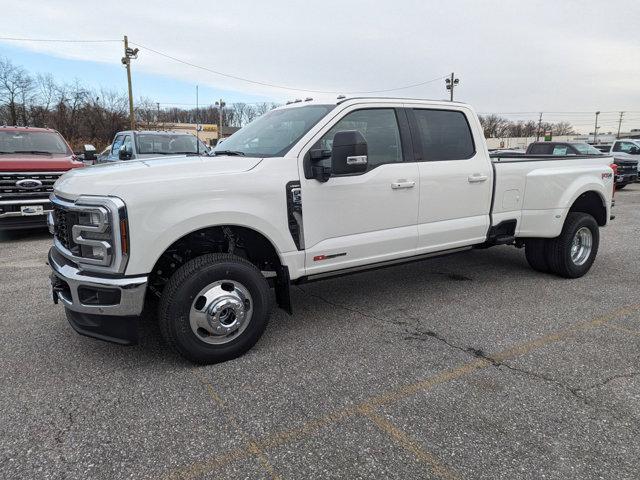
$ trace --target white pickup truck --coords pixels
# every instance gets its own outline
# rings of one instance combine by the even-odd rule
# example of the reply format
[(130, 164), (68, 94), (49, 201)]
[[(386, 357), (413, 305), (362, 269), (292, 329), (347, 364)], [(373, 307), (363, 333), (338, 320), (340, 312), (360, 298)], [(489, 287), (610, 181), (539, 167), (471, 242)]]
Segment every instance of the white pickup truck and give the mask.
[(182, 355), (197, 363), (220, 362), (243, 354), (257, 342), (266, 327), (274, 301), (291, 314), (290, 285), (342, 274), (470, 249), (505, 244), (523, 247), (532, 268), (570, 278), (583, 276), (593, 264), (599, 246), (599, 228), (609, 223), (614, 181), (609, 157), (515, 156), (490, 159), (477, 115), (469, 106), (460, 103), (406, 99), (352, 98), (329, 103), (297, 102), (269, 112), (227, 139), (211, 157), (167, 157), (94, 166), (65, 174), (56, 184), (51, 198), (54, 208), (49, 221), (55, 242), (49, 253), (54, 301), (64, 304), (71, 326), (82, 334), (125, 344), (137, 342), (137, 318), (145, 308), (157, 308), (161, 331), (166, 341)]

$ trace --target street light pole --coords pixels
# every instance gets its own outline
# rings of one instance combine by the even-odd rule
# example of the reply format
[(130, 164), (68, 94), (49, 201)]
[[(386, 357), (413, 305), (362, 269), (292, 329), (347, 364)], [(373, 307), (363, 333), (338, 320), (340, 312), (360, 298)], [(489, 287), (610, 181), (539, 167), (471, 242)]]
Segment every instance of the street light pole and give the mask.
[(594, 138), (594, 145), (598, 144), (597, 143), (597, 139), (598, 123), (598, 117), (601, 112), (600, 111), (596, 111), (595, 115), (595, 119)]
[(455, 74), (452, 72), (450, 77), (445, 80), (446, 89), (450, 91), (450, 101), (454, 102), (453, 101), (454, 95), (454, 89), (459, 83), (459, 79), (455, 78)]
[(218, 140), (218, 144), (222, 138), (222, 132), (223, 116), (224, 106), (227, 104), (221, 99), (214, 104), (218, 107), (219, 111), (219, 121), (218, 136)]
[(618, 128), (617, 134), (616, 138), (618, 139), (620, 138), (621, 126), (624, 113), (622, 110), (620, 113)]
[(128, 43), (128, 38), (125, 34), (124, 39), (124, 57), (122, 57), (121, 62), (125, 67), (127, 72), (128, 90), (129, 101), (130, 121), (130, 126), (131, 130), (135, 130), (135, 125), (134, 108), (132, 88), (131, 71), (130, 64), (132, 59), (136, 59), (139, 49), (137, 48), (133, 49), (129, 48)]
[(536, 134), (536, 142), (538, 142), (540, 137), (540, 133), (542, 124), (542, 119), (543, 113), (541, 112), (539, 116), (539, 120), (537, 129)]

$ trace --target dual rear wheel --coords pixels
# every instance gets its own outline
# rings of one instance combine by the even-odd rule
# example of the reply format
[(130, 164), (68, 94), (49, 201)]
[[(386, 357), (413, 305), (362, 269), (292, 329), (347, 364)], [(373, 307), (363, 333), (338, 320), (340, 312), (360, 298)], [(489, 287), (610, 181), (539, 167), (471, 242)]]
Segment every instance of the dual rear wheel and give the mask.
[(599, 245), (599, 227), (593, 216), (580, 212), (569, 212), (560, 235), (554, 239), (532, 238), (525, 241), (525, 252), (528, 263), (534, 269), (541, 272), (550, 272), (566, 278), (579, 278), (588, 272), (596, 257)]

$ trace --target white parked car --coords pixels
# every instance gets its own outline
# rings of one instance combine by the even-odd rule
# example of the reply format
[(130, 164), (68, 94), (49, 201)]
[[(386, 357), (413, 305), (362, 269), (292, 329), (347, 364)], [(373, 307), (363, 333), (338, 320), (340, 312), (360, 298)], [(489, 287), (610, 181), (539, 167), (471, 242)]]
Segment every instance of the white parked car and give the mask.
[(534, 269), (570, 278), (583, 276), (593, 264), (599, 245), (599, 228), (609, 222), (613, 187), (611, 160), (608, 156), (534, 157), (523, 155), (489, 157), (479, 119), (470, 106), (459, 103), (402, 99), (354, 98), (330, 104), (303, 102), (275, 109), (234, 134), (215, 150), (215, 156), (167, 156), (152, 162), (131, 161), (77, 170), (64, 175), (55, 185), (50, 228), (55, 235), (50, 255), (54, 299), (64, 305), (71, 325), (81, 334), (123, 343), (135, 343), (137, 316), (157, 298), (160, 329), (168, 344), (195, 363), (220, 362), (243, 354), (259, 340), (270, 316), (273, 288), (277, 305), (291, 313), (289, 289), (292, 284), (481, 247), (504, 244), (525, 248), (527, 260)]

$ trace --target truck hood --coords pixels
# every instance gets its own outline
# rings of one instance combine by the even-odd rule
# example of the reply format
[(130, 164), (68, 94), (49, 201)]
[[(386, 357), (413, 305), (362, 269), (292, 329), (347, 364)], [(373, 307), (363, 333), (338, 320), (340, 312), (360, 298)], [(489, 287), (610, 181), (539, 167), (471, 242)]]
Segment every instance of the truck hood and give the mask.
[(165, 188), (164, 186), (182, 180), (199, 179), (249, 171), (261, 162), (263, 158), (256, 158), (232, 156), (182, 156), (177, 156), (127, 161), (96, 165), (68, 172), (57, 181), (54, 187), (54, 193), (67, 199), (74, 200), (81, 195), (115, 195), (126, 194), (127, 190), (134, 189), (138, 190), (142, 189)]
[(36, 155), (14, 154), (9, 154), (5, 155), (0, 155), (0, 172), (54, 172), (65, 171), (85, 166), (82, 162), (76, 161), (72, 156), (54, 156)]

